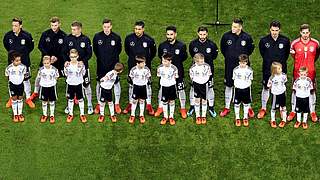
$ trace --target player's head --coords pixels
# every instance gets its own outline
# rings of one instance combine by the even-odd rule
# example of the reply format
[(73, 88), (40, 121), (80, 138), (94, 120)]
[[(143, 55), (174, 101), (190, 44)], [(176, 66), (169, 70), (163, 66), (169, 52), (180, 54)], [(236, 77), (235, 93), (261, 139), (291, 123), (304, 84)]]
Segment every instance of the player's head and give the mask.
[(141, 37), (144, 33), (144, 28), (145, 24), (144, 21), (136, 21), (134, 25), (134, 32), (136, 36)]
[(308, 40), (310, 37), (310, 33), (311, 33), (310, 29), (310, 25), (308, 24), (302, 24), (300, 27), (300, 34), (302, 39), (304, 40)]
[(144, 68), (145, 64), (146, 64), (146, 60), (145, 56), (141, 55), (137, 55), (135, 58), (136, 63), (139, 69), (140, 68)]
[(114, 67), (114, 70), (119, 73), (121, 73), (122, 72), (124, 68), (124, 64), (122, 63), (116, 63)]
[(21, 31), (22, 25), (22, 19), (18, 17), (14, 17), (12, 20), (12, 31), (15, 33), (19, 33)]
[(308, 73), (308, 68), (304, 66), (303, 66), (299, 68), (299, 76), (305, 78), (303, 77), (307, 77)]
[(169, 26), (167, 27), (166, 28), (166, 35), (167, 41), (171, 43), (175, 42), (177, 35), (177, 31), (175, 26)]
[(52, 30), (52, 31), (57, 32), (59, 31), (61, 25), (60, 20), (58, 17), (52, 17), (50, 20), (50, 26)]
[(167, 67), (171, 64), (173, 56), (171, 53), (164, 53), (162, 56), (162, 64)]
[(45, 55), (44, 57), (43, 55), (42, 62), (43, 66), (47, 68), (50, 67), (51, 63), (51, 57), (47, 55)]
[(240, 67), (246, 67), (246, 65), (247, 65), (249, 60), (249, 56), (245, 54), (241, 54), (239, 57), (239, 63)]
[(199, 27), (197, 33), (198, 31), (198, 37), (201, 42), (207, 41), (206, 40), (208, 36), (208, 28), (203, 26), (201, 26)]
[(112, 23), (111, 19), (105, 18), (102, 22), (102, 24), (103, 30), (106, 35), (109, 35), (111, 33), (112, 27)]
[(73, 21), (71, 25), (71, 32), (73, 36), (80, 36), (82, 32), (82, 23), (77, 21)]
[(275, 20), (271, 22), (269, 28), (270, 26), (270, 33), (272, 37), (276, 39), (276, 37), (277, 39), (280, 33), (280, 30), (281, 26), (280, 22), (276, 20)]
[(203, 64), (204, 62), (204, 55), (201, 53), (196, 53), (193, 58), (194, 62), (197, 64)]
[(79, 54), (77, 50), (75, 49), (71, 49), (69, 52), (69, 57), (71, 61), (77, 61), (79, 57)]
[(282, 73), (282, 64), (278, 62), (273, 62), (271, 66), (271, 74), (274, 75), (278, 75)]
[(21, 54), (19, 52), (15, 51), (10, 51), (9, 53), (9, 57), (11, 61), (13, 64), (13, 65), (17, 66), (17, 65), (21, 64)]
[(231, 29), (232, 33), (239, 35), (241, 33), (243, 25), (243, 20), (240, 18), (234, 18), (233, 20)]

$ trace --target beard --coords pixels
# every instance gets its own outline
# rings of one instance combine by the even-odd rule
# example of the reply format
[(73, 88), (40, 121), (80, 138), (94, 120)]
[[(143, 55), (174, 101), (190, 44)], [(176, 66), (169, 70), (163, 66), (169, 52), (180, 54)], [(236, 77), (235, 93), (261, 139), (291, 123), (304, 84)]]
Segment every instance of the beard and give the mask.
[(173, 42), (175, 40), (172, 38), (167, 38), (168, 43), (169, 42)]

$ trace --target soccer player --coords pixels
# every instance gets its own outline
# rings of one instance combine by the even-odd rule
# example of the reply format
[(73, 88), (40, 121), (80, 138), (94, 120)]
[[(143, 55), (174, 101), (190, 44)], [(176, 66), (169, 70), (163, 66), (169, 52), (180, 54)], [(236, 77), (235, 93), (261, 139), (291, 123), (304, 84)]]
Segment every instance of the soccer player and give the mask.
[[(112, 31), (112, 22), (109, 18), (105, 18), (102, 23), (102, 31), (95, 34), (93, 41), (93, 51), (96, 56), (97, 64), (97, 76), (96, 95), (98, 103), (100, 99), (100, 82), (101, 78), (105, 76), (109, 72), (113, 70), (115, 66), (119, 61), (119, 56), (121, 52), (122, 48), (121, 37), (117, 34)], [(114, 83), (115, 105), (114, 104), (116, 113), (121, 114), (120, 101), (121, 91), (120, 80), (119, 75)], [(95, 108), (95, 114), (99, 113), (99, 102)]]
[[(13, 50), (19, 52), (21, 55), (21, 63), (27, 67), (26, 72), (26, 74), (23, 82), (24, 86), (24, 90), (26, 97), (26, 102), (30, 108), (35, 108), (35, 105), (30, 98), (31, 94), (31, 87), (30, 80), (31, 76), (30, 65), (31, 65), (30, 58), (30, 54), (34, 48), (34, 41), (31, 34), (28, 32), (22, 29), (22, 19), (17, 17), (16, 17), (12, 19), (12, 31), (7, 32), (3, 38), (3, 42), (5, 49), (9, 52)], [(12, 103), (11, 98), (10, 98), (6, 105), (7, 108), (11, 107)], [(12, 63), (10, 58), (8, 56), (8, 64)]]
[[(211, 69), (212, 74), (208, 82), (208, 92), (207, 97), (208, 95), (209, 112), (212, 117), (216, 117), (216, 113), (214, 109), (214, 92), (213, 88), (214, 82), (213, 76), (214, 72), (214, 65), (213, 61), (217, 58), (218, 52), (218, 48), (216, 44), (212, 40), (208, 39), (208, 30), (206, 27), (200, 26), (197, 32), (198, 38), (194, 39), (189, 45), (189, 52), (192, 58), (193, 58), (196, 53), (200, 53), (204, 55), (205, 61), (205, 63), (209, 64)], [(194, 111), (194, 89), (191, 85), (190, 92), (190, 108), (188, 112), (188, 116), (192, 115)]]
[[(178, 95), (180, 102), (180, 112), (183, 119), (187, 118), (187, 113), (185, 105), (186, 101), (186, 97), (184, 81), (184, 71), (183, 62), (187, 59), (188, 55), (186, 51), (186, 47), (185, 43), (181, 42), (182, 41), (177, 40), (177, 31), (175, 26), (168, 26), (166, 29), (166, 36), (167, 40), (161, 43), (158, 48), (158, 56), (161, 60), (162, 55), (165, 53), (169, 53), (173, 54), (172, 63), (174, 65), (178, 68), (179, 77), (176, 79), (176, 83), (178, 94)], [(161, 88), (158, 95), (159, 102), (159, 106), (156, 113), (155, 112), (155, 116), (159, 116), (163, 111), (161, 99)]]
[[(233, 91), (234, 82), (232, 78), (233, 69), (238, 66), (239, 58), (240, 54), (245, 54), (249, 56), (253, 53), (254, 47), (253, 41), (250, 35), (242, 30), (243, 28), (243, 21), (239, 18), (235, 18), (232, 23), (231, 30), (227, 32), (222, 36), (220, 44), (221, 48), (221, 53), (223, 54), (225, 61), (225, 77), (224, 81), (226, 86), (225, 89), (225, 108), (220, 112), (220, 116), (223, 117), (230, 113), (230, 105), (232, 97)], [(249, 111), (249, 117), (254, 117), (254, 112), (250, 106)], [(250, 65), (250, 62), (247, 63)]]
[(27, 67), (23, 64), (21, 63), (21, 59), (22, 55), (19, 53), (15, 51), (10, 51), (9, 54), (9, 58), (12, 63), (6, 68), (5, 72), (5, 76), (7, 76), (9, 81), (8, 83), (9, 91), (10, 95), (12, 99), (13, 121), (14, 122), (23, 122), (25, 118), (22, 114), (23, 107), (23, 103), (24, 79), (27, 73)]
[[(319, 42), (315, 39), (311, 38), (310, 33), (311, 35), (310, 26), (307, 24), (302, 24), (300, 27), (300, 37), (292, 42), (290, 52), (294, 60), (294, 71), (293, 69), (294, 82), (299, 76), (299, 71), (300, 67), (305, 66), (308, 70), (308, 76), (314, 84), (313, 83), (313, 87), (317, 87), (315, 86), (316, 80), (316, 73), (315, 62), (319, 56)], [(310, 99), (310, 103), (311, 120), (315, 123), (318, 119), (315, 111), (316, 99), (316, 95), (315, 88), (311, 91), (309, 101)], [(292, 107), (290, 114), (288, 116), (287, 120), (290, 121), (294, 118), (296, 114), (295, 110), (296, 100), (296, 96), (294, 91), (293, 90), (291, 99)]]
[[(84, 86), (84, 90), (88, 103), (87, 101), (88, 109), (88, 114), (93, 114), (92, 97), (92, 92), (90, 83), (91, 83), (90, 77), (89, 66), (89, 61), (92, 55), (92, 51), (90, 39), (85, 35), (82, 32), (82, 23), (77, 21), (74, 21), (71, 25), (71, 29), (72, 33), (65, 37), (63, 51), (64, 61), (69, 61), (69, 53), (71, 49), (75, 49), (79, 52), (79, 56), (78, 60), (82, 61), (85, 67), (85, 72), (83, 86)], [(69, 109), (66, 109), (66, 113), (67, 111)]]
[(287, 37), (280, 34), (281, 29), (281, 25), (279, 21), (272, 21), (269, 26), (270, 34), (260, 39), (259, 46), (260, 53), (263, 59), (263, 64), (262, 69), (263, 77), (262, 84), (263, 86), (261, 94), (261, 101), (262, 105), (257, 116), (258, 119), (262, 119), (265, 116), (266, 112), (267, 103), (270, 95), (270, 90), (267, 86), (268, 82), (268, 80), (271, 75), (270, 68), (271, 70), (271, 65), (273, 62), (277, 62), (281, 63), (283, 73), (287, 74), (287, 60), (289, 56), (290, 50), (290, 41)]
[(279, 125), (280, 129), (284, 127), (286, 123), (287, 114), (286, 107), (286, 87), (287, 77), (285, 73), (283, 73), (282, 68), (282, 64), (278, 62), (273, 62), (271, 66), (271, 75), (268, 81), (267, 86), (269, 90), (269, 88), (271, 89), (272, 99), (273, 99), (271, 113), (270, 127), (275, 128), (277, 127), (275, 116), (276, 112), (276, 110), (280, 108), (280, 112), (281, 114), (282, 120)]
[[(41, 52), (41, 60), (39, 66), (42, 67), (43, 65), (43, 57), (46, 56), (50, 56), (51, 58), (51, 65), (58, 69), (59, 75), (59, 76), (63, 76), (63, 70), (64, 66), (63, 53), (62, 53), (64, 38), (66, 37), (66, 33), (60, 29), (61, 25), (60, 19), (57, 17), (52, 17), (50, 20), (50, 29), (47, 30), (43, 32), (40, 38), (38, 48)], [(40, 86), (38, 81), (36, 81), (35, 84), (34, 91), (30, 98), (32, 99), (30, 100), (35, 100), (39, 95), (39, 90)]]
[[(192, 66), (189, 71), (190, 79), (191, 79), (194, 90), (195, 103), (196, 123), (198, 125), (202, 124), (206, 124), (207, 98), (207, 97), (209, 86), (208, 82), (212, 76), (211, 69), (210, 65), (204, 62), (204, 58), (205, 59), (204, 55), (200, 53), (196, 53), (193, 58), (195, 63)], [(201, 107), (202, 113), (200, 117), (200, 100), (201, 102)]]
[[(146, 65), (150, 70), (151, 68), (151, 63), (153, 59), (156, 55), (156, 51), (157, 51), (155, 42), (153, 38), (144, 32), (146, 30), (144, 29), (145, 23), (142, 21), (137, 21), (134, 26), (134, 32), (126, 36), (125, 41), (125, 51), (128, 56), (128, 71), (130, 72), (131, 69), (136, 65), (135, 58), (137, 56), (144, 56), (146, 59)], [(149, 115), (154, 115), (154, 111), (151, 102), (152, 91), (151, 86), (151, 79), (148, 80), (147, 91), (147, 104), (146, 108), (148, 112)], [(132, 94), (133, 86), (132, 81), (129, 76), (128, 78), (129, 86), (129, 103), (125, 109), (123, 111), (124, 114), (126, 114), (130, 111), (132, 102)]]
[(59, 77), (59, 73), (58, 69), (51, 65), (52, 59), (52, 57), (45, 55), (47, 56), (43, 56), (43, 65), (39, 70), (36, 79), (39, 83), (40, 87), (40, 99), (42, 100), (42, 104), (43, 114), (40, 119), (40, 122), (43, 123), (47, 121), (48, 117), (47, 108), (48, 110), (48, 102), (50, 106), (50, 117), (49, 121), (51, 124), (55, 123), (54, 113), (55, 107), (55, 101), (57, 100), (57, 96), (56, 89), (57, 80)]
[(299, 77), (294, 81), (293, 88), (294, 92), (295, 90), (296, 101), (296, 105), (295, 110), (297, 113), (297, 120), (294, 126), (295, 128), (299, 128), (301, 124), (301, 116), (303, 112), (303, 121), (302, 125), (303, 129), (307, 129), (308, 127), (307, 121), (308, 117), (308, 113), (310, 112), (310, 107), (312, 107), (308, 104), (310, 103), (309, 98), (311, 94), (311, 92), (314, 88), (313, 86), (314, 82), (312, 82), (311, 78), (308, 77), (308, 70), (306, 67), (302, 66), (299, 70)]
[(84, 76), (86, 73), (85, 65), (84, 65), (83, 61), (78, 61), (79, 57), (80, 57), (78, 51), (75, 49), (71, 49), (69, 54), (70, 62), (68, 60), (65, 64), (64, 71), (64, 73), (66, 77), (67, 86), (67, 90), (66, 95), (68, 99), (68, 106), (69, 114), (67, 117), (67, 123), (73, 122), (72, 121), (74, 117), (73, 113), (74, 99), (76, 96), (79, 102), (80, 115), (80, 119), (82, 123), (86, 123), (88, 121), (87, 120), (84, 114), (84, 107), (83, 90)]
[(248, 113), (250, 107), (251, 99), (251, 86), (253, 78), (253, 73), (252, 69), (248, 65), (249, 59), (248, 55), (242, 53), (239, 57), (239, 66), (235, 67), (233, 71), (233, 75), (232, 79), (234, 80), (234, 108), (236, 119), (235, 124), (237, 127), (241, 126), (240, 113), (240, 107), (241, 103), (242, 103), (244, 107), (243, 116), (243, 124), (246, 128), (247, 127), (249, 126)]
[(98, 122), (103, 122), (105, 118), (104, 117), (104, 113), (106, 101), (108, 104), (110, 112), (110, 117), (112, 122), (116, 122), (118, 120), (117, 119), (114, 113), (114, 104), (112, 100), (112, 88), (118, 80), (119, 79), (118, 74), (122, 72), (124, 68), (124, 65), (121, 63), (116, 63), (113, 70), (109, 71), (104, 77), (100, 78), (100, 91), (99, 89), (100, 98), (98, 102), (99, 102), (100, 111), (100, 115), (98, 119)]
[(130, 71), (129, 76), (132, 80), (133, 86), (133, 91), (132, 95), (133, 101), (132, 99), (131, 115), (129, 119), (129, 123), (133, 124), (135, 120), (135, 112), (137, 105), (138, 101), (139, 102), (140, 112), (139, 119), (141, 124), (145, 124), (144, 111), (145, 105), (145, 101), (147, 97), (147, 84), (151, 76), (151, 74), (150, 70), (146, 65), (146, 57), (142, 56), (136, 56), (136, 66), (132, 67)]
[[(174, 115), (175, 105), (175, 100), (177, 97), (176, 84), (176, 80), (178, 77), (178, 71), (177, 67), (172, 64), (172, 59), (173, 57), (171, 53), (166, 53), (162, 55), (162, 64), (158, 67), (157, 72), (157, 76), (160, 77), (160, 89), (162, 89), (161, 98), (162, 103), (163, 107), (163, 118), (160, 123), (161, 125), (165, 125), (169, 119), (170, 126), (171, 125), (175, 125)], [(168, 115), (168, 108), (170, 113), (169, 117)], [(168, 106), (169, 103), (169, 108)]]

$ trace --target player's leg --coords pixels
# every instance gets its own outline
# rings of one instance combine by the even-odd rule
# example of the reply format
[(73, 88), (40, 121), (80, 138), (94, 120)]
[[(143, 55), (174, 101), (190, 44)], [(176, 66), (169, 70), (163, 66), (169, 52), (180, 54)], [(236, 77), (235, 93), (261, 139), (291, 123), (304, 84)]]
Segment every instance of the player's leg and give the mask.
[(156, 117), (160, 116), (164, 110), (162, 109), (164, 108), (162, 102), (163, 104), (162, 99), (162, 87), (160, 86), (158, 94), (158, 106), (157, 110), (154, 115)]
[(178, 95), (180, 102), (180, 112), (183, 119), (185, 119), (187, 116), (187, 112), (185, 107), (186, 99), (186, 94), (184, 89), (185, 89), (184, 83), (183, 79), (179, 79), (178, 81), (177, 79), (177, 85)]
[(151, 103), (152, 95), (152, 85), (151, 87), (152, 83), (150, 79), (147, 85), (147, 97), (146, 101), (147, 103), (146, 110), (147, 110), (149, 115), (153, 116), (154, 114), (155, 113)]
[(264, 117), (266, 113), (267, 108), (267, 104), (270, 94), (270, 90), (271, 89), (267, 88), (264, 84), (261, 92), (261, 109), (260, 109), (258, 114), (257, 117), (259, 119), (265, 118)]
[[(287, 119), (288, 121), (292, 121), (296, 115), (295, 108), (296, 110), (296, 96), (295, 91), (292, 91), (291, 100), (291, 107), (292, 105), (291, 111), (288, 116)], [(300, 116), (301, 118), (301, 115)]]
[(194, 90), (193, 85), (191, 85), (189, 93), (190, 105), (190, 107), (187, 113), (188, 116), (192, 116), (193, 112), (195, 111), (194, 107), (195, 103), (194, 94)]
[(120, 80), (118, 76), (117, 80), (114, 85), (114, 89), (115, 101), (115, 110), (117, 114), (120, 114), (122, 110), (121, 109), (120, 105), (121, 89)]

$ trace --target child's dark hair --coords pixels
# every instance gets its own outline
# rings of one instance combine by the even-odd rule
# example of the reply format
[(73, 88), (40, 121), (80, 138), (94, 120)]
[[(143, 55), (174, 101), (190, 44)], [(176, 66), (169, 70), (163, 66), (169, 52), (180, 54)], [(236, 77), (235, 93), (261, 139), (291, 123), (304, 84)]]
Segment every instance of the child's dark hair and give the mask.
[(244, 62), (248, 63), (249, 60), (249, 56), (245, 54), (241, 54), (239, 57), (239, 62)]
[(118, 72), (121, 72), (124, 68), (124, 64), (122, 63), (116, 63), (114, 67), (114, 70)]
[(170, 61), (172, 61), (173, 55), (170, 53), (164, 53), (162, 56), (163, 59)]
[(13, 50), (14, 51), (9, 51), (9, 58), (12, 63), (16, 58), (20, 57), (20, 59), (22, 55), (18, 52)]
[(146, 62), (146, 57), (142, 55), (137, 55), (135, 58), (136, 63), (139, 63), (137, 64), (144, 62)]

